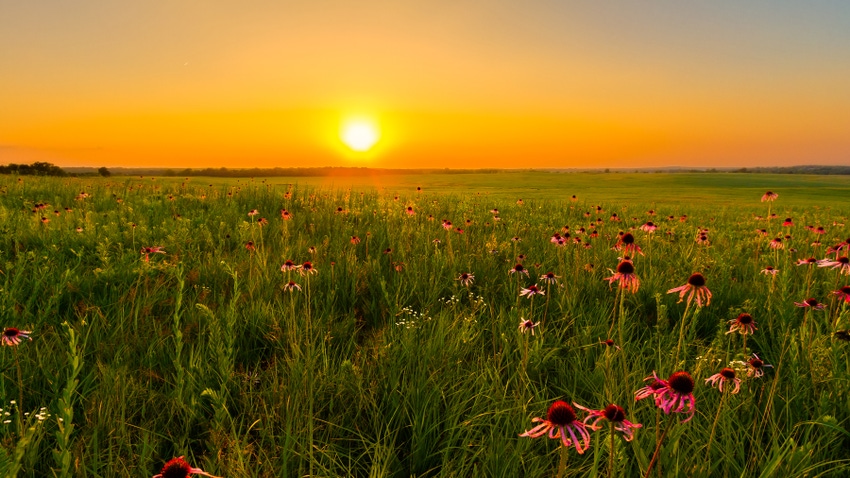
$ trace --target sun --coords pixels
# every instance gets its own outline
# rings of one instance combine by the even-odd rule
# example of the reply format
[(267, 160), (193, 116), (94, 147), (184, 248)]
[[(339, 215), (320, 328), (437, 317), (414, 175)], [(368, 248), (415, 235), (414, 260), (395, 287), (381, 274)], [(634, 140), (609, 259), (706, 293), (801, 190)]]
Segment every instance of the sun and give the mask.
[(344, 144), (354, 151), (359, 152), (364, 152), (368, 151), (377, 143), (380, 138), (379, 132), (376, 126), (371, 121), (359, 119), (346, 122), (342, 127), (340, 133), (340, 138)]

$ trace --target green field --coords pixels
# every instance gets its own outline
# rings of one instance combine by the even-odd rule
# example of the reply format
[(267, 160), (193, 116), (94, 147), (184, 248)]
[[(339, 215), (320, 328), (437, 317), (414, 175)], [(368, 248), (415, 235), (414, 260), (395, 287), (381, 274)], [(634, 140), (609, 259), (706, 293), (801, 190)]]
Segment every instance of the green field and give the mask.
[[(850, 284), (850, 268), (797, 265), (799, 258), (832, 259), (847, 255), (850, 177), (720, 174), (520, 173), (221, 180), (206, 178), (0, 178), (0, 306), (7, 339), (28, 330), (32, 339), (1, 348), (0, 476), (145, 477), (159, 473), (166, 461), (177, 455), (217, 477), (318, 476), (644, 476), (741, 476), (847, 476), (850, 471), (849, 303), (835, 292)], [(601, 419), (585, 453), (546, 437), (519, 437), (558, 399), (599, 411), (611, 403), (622, 406), (629, 421), (642, 424), (630, 442)], [(653, 372), (665, 380), (679, 370), (693, 377), (694, 413), (664, 413), (654, 398), (634, 399)], [(689, 304), (668, 290), (682, 286), (694, 272), (704, 274), (711, 304)], [(608, 282), (627, 254), (641, 285), (633, 292)], [(729, 381), (722, 392), (705, 381), (726, 367), (741, 381), (738, 394)], [(752, 314), (758, 329), (747, 336), (727, 331), (741, 313)], [(632, 234), (643, 253), (615, 250), (620, 232)], [(299, 266), (309, 261), (317, 273), (281, 269), (288, 259)], [(587, 414), (575, 406), (576, 419), (550, 416), (577, 428)], [(754, 377), (753, 354), (772, 366)], [(532, 335), (518, 327), (525, 319), (537, 324)], [(814, 297), (824, 309), (794, 305)], [(760, 202), (767, 190), (780, 194), (776, 202)], [(649, 220), (659, 226), (652, 235), (639, 228)], [(536, 284), (546, 295), (520, 296)], [(555, 285), (540, 279), (548, 271), (559, 277)], [(560, 246), (550, 241), (555, 232), (568, 239)], [(462, 284), (462, 273), (474, 274), (472, 283)], [(510, 272), (520, 263), (529, 274)]]

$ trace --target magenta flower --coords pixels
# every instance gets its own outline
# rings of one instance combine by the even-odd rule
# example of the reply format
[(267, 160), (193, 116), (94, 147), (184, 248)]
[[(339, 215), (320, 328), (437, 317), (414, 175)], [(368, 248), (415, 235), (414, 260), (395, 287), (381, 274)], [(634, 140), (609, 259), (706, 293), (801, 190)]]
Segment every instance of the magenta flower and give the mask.
[(474, 274), (470, 273), (461, 273), (457, 279), (455, 279), (465, 286), (468, 286), (472, 284), (474, 280)]
[(839, 300), (843, 300), (847, 303), (850, 303), (850, 285), (845, 285), (839, 289), (832, 292), (839, 297)]
[(162, 246), (154, 246), (152, 247), (145, 247), (141, 249), (141, 254), (144, 254), (144, 261), (149, 263), (149, 258), (150, 254), (158, 253), (161, 254), (167, 253), (164, 251)]
[(850, 275), (850, 258), (847, 256), (842, 256), (835, 260), (825, 259), (818, 261), (818, 267), (826, 267), (832, 269), (838, 269), (840, 274), (846, 275)]
[(743, 335), (752, 334), (757, 330), (755, 321), (751, 315), (747, 313), (742, 313), (735, 319), (728, 321), (731, 325), (729, 330), (726, 334), (737, 332)]
[(819, 303), (816, 298), (809, 298), (801, 302), (793, 302), (797, 307), (806, 308), (811, 308), (814, 310), (821, 310), (825, 308), (825, 304)]
[(546, 419), (536, 417), (532, 419), (532, 423), (542, 423), (518, 436), (536, 438), (548, 433), (549, 439), (560, 439), (564, 447), (574, 446), (580, 455), (589, 449), (590, 436), (584, 423), (578, 421), (575, 413), (572, 407), (564, 401), (558, 400), (553, 403), (548, 410)]
[(655, 225), (652, 221), (648, 221), (640, 227), (644, 232), (651, 233), (655, 232), (657, 229), (657, 225)]
[(638, 253), (644, 255), (641, 249), (635, 242), (634, 236), (630, 233), (626, 233), (621, 236), (620, 237), (618, 242), (613, 249), (618, 250), (623, 250), (627, 254), (631, 254)]
[(706, 286), (706, 281), (703, 275), (699, 273), (693, 273), (688, 279), (687, 283), (682, 286), (668, 290), (667, 294), (672, 293), (679, 292), (679, 302), (682, 302), (686, 293), (688, 296), (687, 302), (689, 306), (691, 302), (695, 297), (696, 299), (697, 305), (702, 306), (704, 301), (706, 306), (710, 304), (710, 300), (712, 296), (711, 292)]
[[(604, 418), (614, 424), (615, 430), (622, 432), (626, 441), (631, 441), (633, 438), (633, 433), (634, 429), (641, 428), (642, 424), (633, 423), (627, 420), (625, 410), (621, 407), (615, 404), (611, 404), (607, 406), (602, 410), (592, 410), (577, 404), (574, 405), (589, 414), (584, 420), (583, 423), (590, 428), (594, 430), (602, 428), (596, 424)], [(588, 420), (594, 419), (593, 424), (587, 425)]]
[(798, 266), (805, 265), (813, 265), (818, 263), (817, 259), (813, 257), (809, 257), (811, 258), (797, 260), (796, 263)]
[(5, 328), (3, 332), (1, 340), (3, 346), (16, 346), (20, 344), (23, 340), (32, 340), (30, 336), (31, 331), (22, 330), (15, 328)]
[(618, 264), (616, 273), (611, 277), (603, 279), (609, 281), (609, 285), (615, 282), (619, 282), (619, 287), (623, 289), (627, 289), (634, 294), (639, 289), (640, 283), (639, 279), (636, 275), (634, 266), (631, 260), (625, 259)]
[(512, 268), (509, 271), (510, 275), (515, 273), (520, 274), (524, 274), (528, 277), (529, 273), (527, 269), (525, 269), (523, 265), (518, 263)]
[(540, 323), (535, 323), (530, 320), (526, 319), (520, 319), (519, 330), (520, 332), (525, 333), (530, 331), (533, 336), (534, 334), (534, 330)]
[(540, 280), (549, 284), (555, 284), (560, 277), (561, 276), (558, 276), (552, 272), (547, 272), (540, 277)]
[(774, 201), (778, 198), (778, 194), (771, 191), (767, 191), (761, 198), (761, 202), (770, 202)]
[(525, 296), (531, 299), (535, 295), (545, 295), (545, 292), (541, 289), (538, 288), (536, 284), (530, 286), (527, 288), (521, 290), (520, 296)]
[(636, 393), (636, 401), (654, 395), (656, 404), (665, 414), (676, 413), (687, 413), (690, 415), (681, 423), (685, 423), (693, 418), (695, 411), (695, 400), (693, 394), (694, 386), (694, 382), (690, 374), (685, 371), (679, 371), (672, 374), (666, 381), (661, 379), (653, 372), (652, 376), (646, 378), (645, 380), (654, 379), (654, 382), (649, 386), (639, 390)]
[(731, 393), (734, 394), (738, 393), (740, 389), (741, 379), (737, 378), (735, 370), (727, 367), (722, 369), (719, 373), (713, 375), (704, 382), (718, 388), (719, 392), (723, 392), (724, 384), (731, 381), (735, 388)]
[(307, 261), (305, 261), (300, 267), (298, 270), (299, 274), (304, 275), (311, 274), (309, 275), (317, 274), (318, 272), (313, 266), (311, 262)]
[(192, 474), (196, 474), (214, 478), (218, 478), (198, 468), (192, 467), (184, 460), (183, 456), (182, 456), (169, 460), (164, 466), (160, 474), (155, 475), (151, 478), (185, 478)]
[(286, 260), (284, 264), (281, 267), (281, 271), (290, 271), (299, 269), (300, 266), (295, 263), (291, 260)]
[(757, 354), (753, 353), (751, 358), (747, 361), (747, 376), (757, 378), (763, 376), (765, 367), (773, 367), (772, 365), (766, 364), (759, 358)]

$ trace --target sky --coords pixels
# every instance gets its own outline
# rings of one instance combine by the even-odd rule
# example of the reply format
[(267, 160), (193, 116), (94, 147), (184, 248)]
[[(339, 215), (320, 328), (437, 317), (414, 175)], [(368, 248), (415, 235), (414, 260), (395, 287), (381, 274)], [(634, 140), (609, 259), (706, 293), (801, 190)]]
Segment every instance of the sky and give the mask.
[[(8, 0), (0, 3), (0, 164), (45, 161), (64, 166), (158, 167), (277, 167), (362, 166), (388, 168), (463, 168), (732, 167), (850, 164), (850, 4), (847, 0), (710, 2), (683, 0), (571, 1), (567, 0), (225, 1)], [(354, 151), (341, 140), (344, 125), (360, 120), (374, 126), (380, 139), (368, 152)]]

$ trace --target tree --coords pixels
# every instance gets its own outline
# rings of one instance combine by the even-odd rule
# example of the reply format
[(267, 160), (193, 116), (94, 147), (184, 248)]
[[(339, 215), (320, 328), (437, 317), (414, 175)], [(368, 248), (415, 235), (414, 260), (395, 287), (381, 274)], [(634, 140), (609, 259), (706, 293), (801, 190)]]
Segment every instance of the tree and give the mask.
[(105, 177), (109, 177), (111, 176), (111, 172), (105, 167), (101, 167), (98, 169), (98, 173), (102, 176)]

